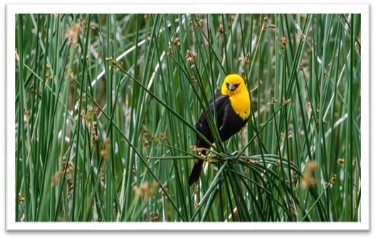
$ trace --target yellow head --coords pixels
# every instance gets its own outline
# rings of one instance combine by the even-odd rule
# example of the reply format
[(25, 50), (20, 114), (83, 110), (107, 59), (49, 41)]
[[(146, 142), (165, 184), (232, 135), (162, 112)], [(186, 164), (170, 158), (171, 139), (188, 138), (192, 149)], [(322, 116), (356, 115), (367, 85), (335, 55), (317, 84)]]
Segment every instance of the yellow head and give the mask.
[(221, 88), (221, 92), (223, 95), (227, 95), (230, 96), (238, 94), (244, 91), (248, 91), (246, 87), (244, 79), (239, 75), (237, 74), (230, 74), (225, 78)]
[(225, 78), (221, 88), (221, 93), (224, 95), (228, 95), (231, 103), (231, 105), (234, 110), (241, 118), (245, 120), (249, 117), (251, 105), (249, 92), (245, 84), (245, 81), (240, 75), (236, 74), (230, 74)]

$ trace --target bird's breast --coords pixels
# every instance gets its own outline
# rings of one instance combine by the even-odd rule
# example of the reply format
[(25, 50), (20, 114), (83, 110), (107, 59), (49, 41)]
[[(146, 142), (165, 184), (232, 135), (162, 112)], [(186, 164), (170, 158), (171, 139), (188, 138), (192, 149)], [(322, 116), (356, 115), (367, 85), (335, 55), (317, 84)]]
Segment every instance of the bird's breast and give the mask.
[(241, 117), (244, 120), (248, 119), (248, 118), (250, 114), (250, 108), (251, 106), (249, 94), (240, 94), (238, 95), (234, 95), (230, 97), (229, 97), (231, 104), (232, 107), (235, 113)]

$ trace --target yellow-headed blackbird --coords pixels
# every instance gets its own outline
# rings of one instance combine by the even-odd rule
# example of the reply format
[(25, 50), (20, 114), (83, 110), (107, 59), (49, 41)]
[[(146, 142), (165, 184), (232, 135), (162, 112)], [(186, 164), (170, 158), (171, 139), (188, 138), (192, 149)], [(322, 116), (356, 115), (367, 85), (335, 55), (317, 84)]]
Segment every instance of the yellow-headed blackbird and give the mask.
[[(245, 81), (239, 74), (231, 74), (226, 77), (221, 88), (221, 92), (216, 93), (215, 99), (210, 102), (209, 106), (210, 112), (213, 112), (215, 106), (218, 131), (222, 141), (226, 141), (233, 135), (237, 133), (247, 122), (249, 115), (250, 115), (251, 103), (249, 92), (246, 86)], [(196, 129), (212, 143), (214, 142), (213, 136), (204, 113), (202, 112), (196, 125)], [(191, 172), (188, 183), (190, 186), (199, 179), (199, 178), (203, 163), (203, 160), (197, 160)], [(198, 134), (195, 142), (198, 148), (208, 148), (210, 145), (203, 140)], [(201, 153), (205, 155), (205, 149)]]

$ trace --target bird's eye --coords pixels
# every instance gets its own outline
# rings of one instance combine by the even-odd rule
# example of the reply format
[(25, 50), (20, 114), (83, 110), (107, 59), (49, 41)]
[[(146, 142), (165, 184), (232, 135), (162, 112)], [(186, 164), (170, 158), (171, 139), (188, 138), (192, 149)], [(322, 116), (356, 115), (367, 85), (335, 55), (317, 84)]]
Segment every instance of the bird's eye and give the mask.
[(226, 83), (226, 85), (229, 91), (235, 91), (239, 85), (239, 84), (230, 83)]

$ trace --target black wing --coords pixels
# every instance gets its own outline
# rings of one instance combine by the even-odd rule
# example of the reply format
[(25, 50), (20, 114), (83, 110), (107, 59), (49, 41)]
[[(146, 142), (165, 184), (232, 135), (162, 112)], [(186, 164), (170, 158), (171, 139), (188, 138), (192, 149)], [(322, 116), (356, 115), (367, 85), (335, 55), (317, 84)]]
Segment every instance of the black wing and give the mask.
[(233, 135), (240, 131), (243, 126), (247, 123), (247, 120), (243, 120), (238, 114), (236, 114), (231, 105), (230, 101), (225, 107), (222, 115), (219, 115), (223, 118), (217, 120), (219, 129), (219, 133), (222, 141), (226, 141), (227, 140)]
[[(217, 93), (215, 97), (215, 100), (211, 100), (209, 107), (210, 113), (214, 113), (213, 111), (215, 106), (217, 118), (217, 125), (219, 129), (221, 128), (224, 122), (226, 113), (226, 109), (231, 108), (229, 103), (229, 99), (228, 96), (222, 95), (221, 93)], [(212, 144), (214, 140), (208, 123), (204, 112), (202, 112), (197, 123), (196, 124), (196, 129), (200, 132), (201, 132)], [(210, 146), (202, 139), (197, 134), (196, 146), (198, 147), (202, 147), (206, 148)]]
[[(216, 111), (217, 121), (217, 125), (220, 137), (222, 141), (226, 141), (229, 138), (236, 133), (246, 124), (247, 120), (244, 120), (239, 116), (235, 113), (230, 103), (229, 97), (221, 94), (217, 93), (214, 99), (210, 102), (209, 106), (209, 110), (212, 115), (215, 107)], [(213, 143), (213, 137), (208, 123), (204, 112), (202, 112), (196, 125), (196, 129), (200, 132), (208, 139), (210, 143)], [(191, 185), (199, 179), (203, 163), (203, 160), (196, 160), (195, 164), (193, 168), (189, 177), (188, 184)], [(210, 145), (203, 140), (199, 135), (197, 135), (196, 146), (200, 148), (208, 148)], [(205, 155), (205, 149), (201, 153)]]

